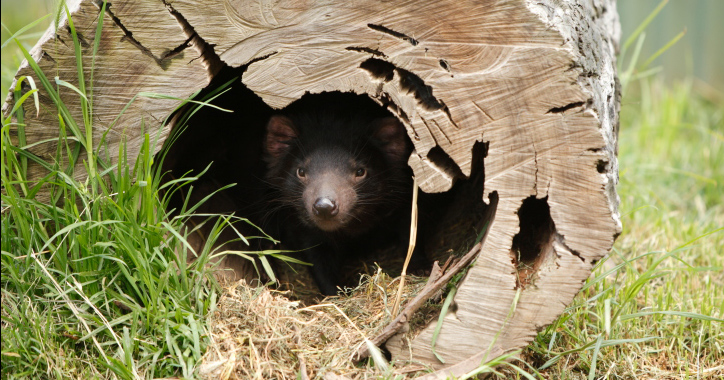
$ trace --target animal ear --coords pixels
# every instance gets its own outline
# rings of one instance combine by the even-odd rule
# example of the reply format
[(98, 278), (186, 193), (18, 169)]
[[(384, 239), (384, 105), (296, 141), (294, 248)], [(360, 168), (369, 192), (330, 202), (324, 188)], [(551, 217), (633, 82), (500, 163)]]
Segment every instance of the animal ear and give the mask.
[(382, 150), (392, 162), (401, 163), (405, 163), (407, 160), (411, 151), (405, 129), (401, 122), (396, 117), (386, 117), (378, 119), (373, 122), (373, 138), (382, 143)]
[(275, 115), (270, 118), (267, 124), (267, 131), (264, 143), (264, 151), (271, 157), (276, 158), (282, 155), (289, 147), (291, 141), (297, 137), (297, 132), (291, 120), (285, 116)]

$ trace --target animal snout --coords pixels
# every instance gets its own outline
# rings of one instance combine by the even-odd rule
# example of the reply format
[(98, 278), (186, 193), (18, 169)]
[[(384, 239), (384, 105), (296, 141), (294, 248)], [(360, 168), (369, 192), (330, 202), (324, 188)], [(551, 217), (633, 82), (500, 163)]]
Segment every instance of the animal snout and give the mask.
[(313, 205), (313, 208), (315, 215), (324, 218), (330, 218), (338, 214), (339, 209), (338, 208), (336, 201), (330, 199), (326, 197), (319, 197)]

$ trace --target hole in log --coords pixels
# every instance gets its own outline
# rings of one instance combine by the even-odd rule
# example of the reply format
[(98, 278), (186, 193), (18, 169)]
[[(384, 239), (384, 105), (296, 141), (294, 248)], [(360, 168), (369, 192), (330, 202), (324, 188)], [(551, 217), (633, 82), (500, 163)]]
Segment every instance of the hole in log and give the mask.
[(606, 173), (608, 169), (608, 161), (604, 160), (599, 160), (597, 163), (597, 171), (602, 174)]
[(384, 58), (388, 57), (382, 52), (376, 49), (374, 49), (367, 47), (357, 47), (351, 46), (346, 48), (345, 49), (345, 50), (354, 51), (371, 54), (375, 56), (379, 56)]
[[(313, 230), (299, 213), (304, 212), (304, 194), (290, 196), (281, 189), (304, 185), (302, 178), (311, 179), (315, 175), (313, 167), (287, 166), (291, 161), (283, 163), (283, 170), (274, 174), (269, 156), (276, 148), (287, 149), (294, 134), (306, 129), (285, 130), (280, 116), (292, 119), (307, 107), (316, 107), (315, 103), (335, 104), (345, 109), (360, 107), (365, 113), (377, 115), (385, 121), (394, 116), (387, 109), (395, 110), (396, 106), (383, 96), (375, 102), (365, 95), (330, 93), (305, 97), (280, 111), (273, 110), (238, 80), (245, 70), (223, 67), (207, 88), (201, 91), (196, 100), (215, 94), (220, 85), (231, 82), (230, 88), (212, 101), (215, 106), (232, 111), (227, 112), (211, 107), (202, 107), (190, 117), (184, 130), (174, 127), (163, 168), (169, 181), (189, 174), (200, 177), (189, 186), (170, 194), (172, 200), (169, 209), (178, 211), (211, 196), (196, 212), (231, 214), (248, 219), (282, 242), (279, 247), (264, 239), (249, 239), (249, 245), (239, 241), (233, 229), (226, 229), (215, 245), (221, 250), (252, 251), (266, 249), (298, 249), (317, 246), (318, 242), (298, 238)], [(489, 207), (482, 201), (486, 144), (479, 143), (474, 146), (471, 178), (458, 181), (449, 192), (439, 194), (419, 194), (418, 246), (407, 274), (427, 276), (432, 261), (465, 254), (473, 245), (480, 232), (493, 216)], [(384, 243), (368, 245), (366, 252), (344, 253), (339, 270), (339, 286), (357, 286), (361, 274), (373, 274), (378, 266), (393, 277), (400, 274), (409, 241), (410, 196), (412, 191), (411, 170), (406, 164), (408, 156), (401, 156), (402, 176), (395, 176), (389, 169), (374, 181), (386, 189), (394, 178), (403, 178), (406, 195), (394, 189), (391, 194), (400, 194), (390, 198), (375, 188), (354, 187), (357, 196), (368, 196), (369, 202), (392, 201), (392, 206), (385, 205), (396, 216), (375, 226), (373, 239), (365, 235), (365, 241)], [(280, 288), (293, 290), (293, 297), (308, 303), (321, 298), (313, 272), (306, 266), (271, 260)], [(401, 152), (409, 155), (412, 145), (403, 126), (401, 136), (389, 124), (372, 124), (373, 137), (370, 143), (390, 159)], [(236, 255), (219, 257), (219, 276), (222, 281), (242, 278), (267, 283), (270, 277), (264, 275), (263, 266)], [(216, 221), (198, 215), (189, 222), (189, 229), (195, 229), (189, 240), (193, 248), (200, 252)], [(434, 148), (429, 156), (435, 163), (451, 168), (457, 178), (464, 178), (458, 167), (442, 149)], [(379, 60), (369, 60), (365, 63), (386, 78), (394, 72), (394, 67)], [(341, 204), (326, 203), (315, 198), (311, 210), (332, 215)], [(233, 226), (246, 237), (261, 235), (257, 229), (239, 220)], [(374, 163), (371, 167), (355, 166), (353, 180), (373, 175)], [(356, 150), (344, 160), (330, 159), (326, 164), (344, 163), (365, 155)], [(288, 254), (298, 260), (311, 261), (305, 250)], [(178, 126), (181, 117), (190, 113), (188, 108), (173, 116)], [(375, 209), (372, 213), (359, 214), (361, 219), (387, 212)], [(352, 134), (354, 120), (344, 120), (352, 128), (339, 135)], [(269, 199), (287, 199), (286, 205)], [(284, 180), (274, 187), (275, 176)], [(293, 157), (306, 155), (298, 150)], [(272, 119), (282, 123), (272, 127)], [(193, 253), (188, 253), (188, 260), (194, 260)], [(231, 183), (236, 185), (218, 191)]]
[(436, 146), (430, 150), (427, 155), (427, 158), (434, 163), (435, 166), (446, 173), (451, 177), (457, 179), (465, 177), (459, 167), (455, 162), (443, 149), (438, 146)]
[(371, 24), (366, 25), (371, 29), (384, 33), (403, 40), (409, 42), (413, 46), (418, 45), (418, 41), (415, 39), (404, 34), (390, 29), (381, 25)]
[(439, 62), (440, 66), (445, 70), (449, 72), (450, 72), (450, 67), (449, 63), (445, 60), (444, 59), (440, 59)]
[(426, 85), (424, 81), (420, 77), (409, 71), (403, 69), (397, 68), (397, 71), (400, 78), (400, 87), (409, 93), (414, 94), (415, 99), (425, 108), (430, 111), (441, 109), (443, 106), (432, 94), (433, 91), (431, 86)]
[[(439, 226), (430, 232), (424, 243), (431, 261), (437, 260), (443, 262), (451, 255), (457, 256), (464, 255), (481, 236), (478, 235), (486, 229), (486, 224), (490, 223), (494, 217), (494, 211), (497, 205), (497, 194), (491, 194), (491, 204), (487, 205), (482, 201), (484, 190), (484, 159), (487, 155), (487, 143), (477, 142), (473, 148), (471, 174), (470, 178), (458, 180), (448, 192), (438, 195), (446, 202), (442, 206), (445, 212), (441, 215), (431, 215), (441, 220)], [(439, 199), (431, 198), (432, 202), (439, 202)]]
[(522, 205), (518, 212), (520, 227), (519, 233), (514, 237), (511, 252), (512, 259), (517, 269), (517, 282), (516, 287), (525, 287), (532, 283), (547, 254), (552, 250), (552, 244), (555, 230), (555, 226), (551, 217), (547, 197), (540, 199), (531, 196), (523, 201)]
[(563, 113), (571, 109), (575, 108), (580, 107), (586, 104), (585, 102), (575, 102), (559, 107), (555, 107), (550, 109), (547, 113)]
[[(438, 99), (433, 96), (433, 91), (432, 87), (428, 85), (417, 75), (409, 71), (396, 67), (392, 64), (383, 60), (375, 58), (371, 58), (362, 62), (360, 67), (369, 73), (375, 79), (387, 82), (391, 81), (394, 77), (395, 70), (398, 75), (400, 87), (408, 93), (413, 95), (420, 105), (428, 111), (442, 110), (445, 106)], [(449, 111), (446, 111), (449, 115)]]
[(395, 66), (390, 63), (380, 59), (372, 58), (366, 60), (361, 63), (360, 67), (368, 72), (374, 79), (381, 80), (385, 82), (389, 82), (394, 78), (394, 74)]

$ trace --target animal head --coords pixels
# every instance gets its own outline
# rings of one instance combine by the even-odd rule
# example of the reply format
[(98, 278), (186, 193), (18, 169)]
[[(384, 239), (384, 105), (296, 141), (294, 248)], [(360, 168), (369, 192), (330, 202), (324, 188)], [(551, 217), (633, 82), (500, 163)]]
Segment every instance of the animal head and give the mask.
[(295, 208), (300, 220), (304, 223), (326, 232), (344, 232), (373, 220), (400, 197), (395, 186), (406, 164), (411, 148), (405, 129), (398, 119), (388, 116), (371, 119), (322, 114), (318, 117), (311, 113), (300, 116), (275, 115), (270, 118), (264, 143), (265, 160), (269, 168), (269, 180), (275, 183), (280, 194), (280, 201)]

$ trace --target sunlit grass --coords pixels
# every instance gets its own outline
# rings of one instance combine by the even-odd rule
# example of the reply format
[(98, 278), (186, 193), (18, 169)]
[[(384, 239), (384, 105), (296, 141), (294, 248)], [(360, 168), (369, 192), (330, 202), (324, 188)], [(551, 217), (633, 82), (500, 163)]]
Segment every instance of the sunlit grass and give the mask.
[[(76, 90), (82, 99), (82, 120), (75, 120), (58, 94), (58, 86), (69, 86), (62, 78), (51, 82), (32, 60), (21, 41), (12, 42), (29, 61), (36, 77), (26, 95), (14, 94), (16, 104), (31, 103), (33, 98), (27, 96), (38, 90), (58, 108), (56, 156), (46, 162), (24, 148), (25, 111), (23, 107), (14, 108), (11, 114), (3, 116), (1, 135), (2, 169), (2, 281), (2, 378), (65, 378), (69, 379), (108, 378), (133, 379), (178, 376), (191, 377), (205, 350), (206, 316), (216, 305), (216, 287), (207, 267), (221, 229), (230, 222), (230, 218), (209, 218), (208, 223), (216, 223), (207, 236), (206, 246), (195, 252), (186, 239), (194, 232), (185, 226), (196, 205), (186, 203), (179, 209), (169, 210), (170, 195), (195, 181), (195, 177), (186, 177), (162, 183), (159, 163), (165, 154), (153, 155), (158, 136), (146, 134), (139, 156), (131, 160), (123, 143), (117, 147), (120, 159), (109, 163), (99, 153), (104, 141), (92, 140), (92, 67), (88, 79), (80, 69)], [(28, 178), (26, 169), (29, 161), (47, 170), (42, 178)], [(78, 163), (88, 172), (87, 179), (76, 180), (73, 175)], [(81, 47), (70, 22), (76, 56), (81, 57)], [(190, 265), (185, 259), (191, 250), (197, 259)], [(97, 45), (102, 26), (99, 22), (93, 47)]]

